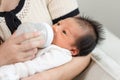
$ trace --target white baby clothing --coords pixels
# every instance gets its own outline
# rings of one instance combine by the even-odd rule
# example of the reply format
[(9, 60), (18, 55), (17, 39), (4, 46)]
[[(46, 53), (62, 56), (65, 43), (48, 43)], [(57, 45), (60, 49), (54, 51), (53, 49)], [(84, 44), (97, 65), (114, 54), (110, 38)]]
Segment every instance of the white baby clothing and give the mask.
[(40, 72), (46, 70), (59, 66), (68, 62), (71, 61), (72, 58), (71, 53), (69, 50), (59, 47), (55, 45), (51, 45), (46, 48), (39, 50), (39, 51), (35, 59), (23, 62), (22, 64), (22, 62), (13, 64), (0, 67), (0, 80), (19, 80), (21, 78), (26, 77), (30, 75), (37, 73), (35, 72)]

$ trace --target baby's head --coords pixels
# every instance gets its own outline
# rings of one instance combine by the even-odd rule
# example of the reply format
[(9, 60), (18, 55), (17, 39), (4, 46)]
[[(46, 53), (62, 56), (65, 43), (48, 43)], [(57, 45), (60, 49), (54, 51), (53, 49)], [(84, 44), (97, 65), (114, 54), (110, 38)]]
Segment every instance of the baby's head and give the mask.
[(71, 51), (72, 55), (75, 56), (79, 55), (80, 56), (84, 56), (90, 53), (95, 47), (102, 38), (101, 36), (102, 28), (101, 24), (96, 21), (93, 20), (87, 17), (75, 17), (71, 18), (68, 18), (60, 21), (54, 25), (53, 26), (54, 35), (53, 44), (54, 44), (67, 49)]

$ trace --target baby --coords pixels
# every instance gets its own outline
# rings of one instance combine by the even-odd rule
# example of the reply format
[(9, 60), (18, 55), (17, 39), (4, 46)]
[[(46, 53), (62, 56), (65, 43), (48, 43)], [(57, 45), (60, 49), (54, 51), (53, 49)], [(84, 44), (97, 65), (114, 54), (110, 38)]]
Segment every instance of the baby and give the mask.
[[(95, 21), (85, 17), (71, 17), (60, 21), (54, 25), (52, 27), (54, 35), (54, 37), (52, 41), (52, 44), (44, 48), (39, 50), (37, 55), (35, 59), (19, 63), (17, 63), (0, 67), (0, 80), (18, 80), (22, 78), (36, 73), (39, 72), (53, 68), (59, 66), (68, 62), (71, 61), (73, 55), (74, 56), (85, 56), (89, 54), (95, 47), (98, 42), (102, 39), (101, 35), (102, 29), (101, 24)], [(28, 29), (29, 31), (29, 28)]]

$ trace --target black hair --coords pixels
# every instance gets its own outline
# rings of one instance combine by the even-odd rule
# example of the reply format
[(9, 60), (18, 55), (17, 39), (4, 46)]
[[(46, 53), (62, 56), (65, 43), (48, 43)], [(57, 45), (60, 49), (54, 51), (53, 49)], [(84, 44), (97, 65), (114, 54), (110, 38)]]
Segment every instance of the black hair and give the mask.
[(88, 28), (93, 30), (89, 32), (85, 35), (81, 37), (76, 40), (76, 44), (74, 44), (78, 47), (76, 48), (79, 49), (79, 54), (75, 56), (85, 56), (89, 54), (95, 47), (100, 41), (104, 39), (102, 36), (103, 30), (102, 25), (98, 22), (88, 17), (84, 16), (80, 17), (74, 17), (74, 18), (80, 26), (84, 27), (88, 27)]

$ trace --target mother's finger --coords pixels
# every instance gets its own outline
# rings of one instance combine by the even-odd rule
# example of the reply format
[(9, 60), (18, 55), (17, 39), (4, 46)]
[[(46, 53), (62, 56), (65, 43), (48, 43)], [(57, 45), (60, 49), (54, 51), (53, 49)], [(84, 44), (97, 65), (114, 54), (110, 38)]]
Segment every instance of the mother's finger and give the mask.
[(25, 55), (24, 59), (25, 61), (31, 59), (32, 59), (36, 56), (38, 49), (36, 48), (34, 49), (32, 49), (24, 53), (24, 57)]
[(38, 48), (40, 46), (41, 42), (39, 41), (27, 41), (23, 43), (19, 46), (19, 49), (22, 51), (32, 50), (30, 49)]
[(33, 33), (29, 32), (31, 33), (26, 33), (16, 36), (14, 40), (15, 40), (15, 43), (20, 43), (26, 40), (37, 37), (40, 35), (39, 32), (31, 32)]
[(36, 56), (37, 50), (37, 48), (33, 49), (30, 49), (32, 50), (22, 52), (18, 54), (18, 57), (16, 58), (16, 62), (14, 63), (18, 62), (22, 62), (32, 59)]

